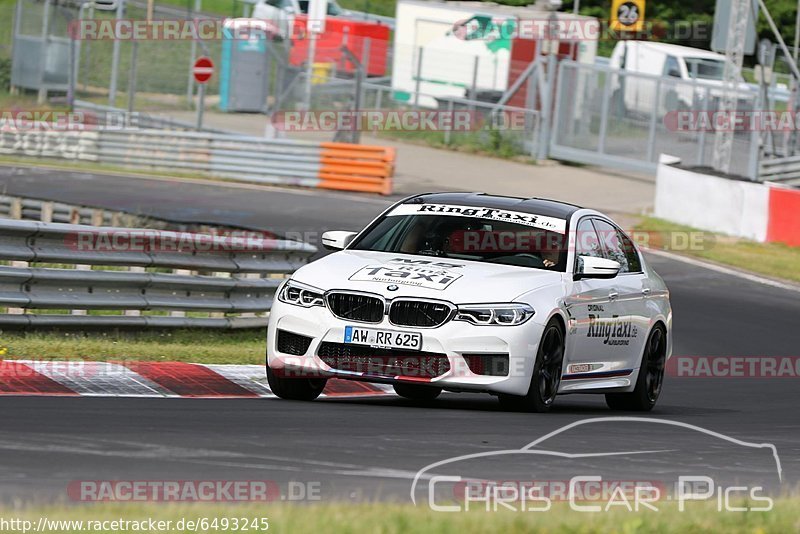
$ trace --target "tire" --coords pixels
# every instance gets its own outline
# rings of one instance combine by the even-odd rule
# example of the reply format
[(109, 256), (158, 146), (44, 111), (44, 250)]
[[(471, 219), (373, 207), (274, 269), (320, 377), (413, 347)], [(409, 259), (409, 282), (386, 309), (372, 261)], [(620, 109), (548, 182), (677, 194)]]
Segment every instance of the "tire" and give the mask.
[(393, 387), (396, 393), (400, 396), (410, 400), (419, 401), (432, 401), (438, 397), (442, 392), (442, 388), (423, 386), (412, 384), (394, 384)]
[(528, 393), (524, 396), (508, 395), (499, 395), (500, 405), (509, 410), (542, 413), (549, 411), (557, 394), (561, 379), (564, 351), (565, 336), (563, 328), (557, 319), (552, 319), (545, 328), (539, 346)]
[(627, 393), (620, 393), (606, 394), (606, 404), (613, 410), (646, 412), (652, 410), (656, 404), (663, 388), (663, 384), (666, 355), (666, 332), (663, 326), (659, 325), (651, 331), (645, 346), (639, 373), (634, 391)]
[(266, 371), (268, 383), (272, 392), (281, 399), (290, 400), (311, 401), (317, 398), (322, 392), (328, 379), (320, 378), (286, 378), (278, 376), (268, 365)]

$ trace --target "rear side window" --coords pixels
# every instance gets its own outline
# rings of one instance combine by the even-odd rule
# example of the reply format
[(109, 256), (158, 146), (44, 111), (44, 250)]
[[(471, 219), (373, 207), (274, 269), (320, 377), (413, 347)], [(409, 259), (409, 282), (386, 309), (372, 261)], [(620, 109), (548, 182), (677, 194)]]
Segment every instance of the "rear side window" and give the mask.
[(642, 264), (637, 249), (633, 243), (622, 231), (618, 229), (619, 238), (626, 256), (629, 268), (629, 272), (642, 272)]

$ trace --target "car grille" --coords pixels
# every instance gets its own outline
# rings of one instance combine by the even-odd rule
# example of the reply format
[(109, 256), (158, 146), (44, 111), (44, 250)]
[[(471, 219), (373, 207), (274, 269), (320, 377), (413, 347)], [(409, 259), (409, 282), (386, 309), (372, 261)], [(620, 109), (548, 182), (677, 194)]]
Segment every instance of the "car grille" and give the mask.
[(307, 352), (313, 338), (282, 330), (278, 330), (277, 335), (277, 350), (280, 352), (293, 355), (303, 355)]
[(377, 323), (382, 321), (385, 309), (384, 301), (377, 297), (353, 293), (339, 292), (333, 292), (327, 295), (328, 306), (332, 313), (336, 316), (343, 319), (362, 322)]
[(389, 319), (392, 324), (400, 326), (419, 327), (435, 327), (439, 326), (448, 320), (452, 312), (452, 307), (444, 303), (416, 300), (398, 300), (392, 303), (389, 314)]
[(365, 346), (328, 342), (323, 342), (318, 351), (318, 355), (322, 361), (332, 368), (339, 370), (364, 373), (368, 375), (417, 377), (422, 378), (434, 378), (447, 373), (450, 369), (449, 360), (445, 354), (389, 349), (378, 349)]

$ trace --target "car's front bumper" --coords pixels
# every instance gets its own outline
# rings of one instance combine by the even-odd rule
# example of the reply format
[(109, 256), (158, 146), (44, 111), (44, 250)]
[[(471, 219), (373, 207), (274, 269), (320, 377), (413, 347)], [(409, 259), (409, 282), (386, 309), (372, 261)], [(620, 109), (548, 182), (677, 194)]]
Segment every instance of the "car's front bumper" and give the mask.
[[(280, 302), (276, 300), (272, 307), (268, 330), (267, 363), (274, 370), (282, 371), (285, 376), (318, 376), (387, 383), (409, 382), (430, 384), (452, 391), (469, 391), (525, 395), (528, 391), (543, 326), (532, 319), (519, 326), (478, 326), (465, 322), (452, 320), (437, 328), (418, 328), (394, 326), (385, 318), (380, 324), (369, 324), (343, 320), (336, 317), (325, 307), (304, 308)], [(383, 373), (376, 368), (362, 368), (355, 370), (333, 369), (317, 355), (322, 342), (343, 343), (345, 326), (357, 326), (407, 332), (417, 332), (422, 334), (422, 353), (446, 355), (450, 370), (432, 379), (412, 374)], [(478, 374), (472, 371), (464, 358), (465, 354), (473, 355), (508, 354), (508, 373), (502, 377)], [(294, 355), (278, 351), (278, 330), (313, 338), (304, 355)]]

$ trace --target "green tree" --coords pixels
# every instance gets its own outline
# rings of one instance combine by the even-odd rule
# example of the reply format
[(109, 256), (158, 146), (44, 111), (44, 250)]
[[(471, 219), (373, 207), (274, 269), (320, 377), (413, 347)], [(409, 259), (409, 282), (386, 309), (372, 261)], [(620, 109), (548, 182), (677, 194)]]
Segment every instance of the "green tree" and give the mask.
[[(693, 0), (689, 2), (682, 0), (663, 1), (655, 0), (648, 0), (646, 7), (646, 19), (650, 21), (660, 21), (668, 25), (679, 21), (702, 22), (708, 24), (709, 32), (706, 39), (678, 40), (670, 41), (689, 46), (708, 48), (710, 44), (710, 30), (714, 15), (716, 0)], [(782, 36), (789, 46), (793, 46), (797, 8), (797, 0), (764, 0), (780, 31)], [(606, 21), (610, 17), (611, 0), (581, 0), (580, 5), (581, 14), (593, 16)], [(759, 38), (768, 38), (775, 43), (775, 39), (763, 14), (759, 17), (758, 28)], [(573, 0), (566, 0), (564, 4), (563, 11), (573, 11)]]

